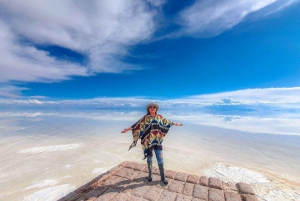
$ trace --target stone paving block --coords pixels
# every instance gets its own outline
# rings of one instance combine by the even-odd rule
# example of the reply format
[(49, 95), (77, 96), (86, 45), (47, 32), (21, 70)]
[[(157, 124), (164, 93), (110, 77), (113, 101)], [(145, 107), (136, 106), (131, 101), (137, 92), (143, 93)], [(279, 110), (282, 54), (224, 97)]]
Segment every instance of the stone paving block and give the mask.
[(123, 191), (127, 189), (126, 188), (131, 182), (129, 179), (125, 178), (121, 178), (114, 186), (115, 189), (119, 191)]
[(223, 191), (218, 189), (210, 188), (208, 192), (208, 201), (225, 201), (224, 195)]
[(139, 164), (136, 162), (130, 162), (126, 164), (125, 166), (126, 168), (135, 169), (133, 168)]
[(136, 170), (143, 171), (144, 169), (148, 169), (147, 165), (145, 164), (139, 163), (138, 165), (133, 168)]
[(131, 201), (131, 195), (128, 193), (119, 193), (118, 195), (114, 197), (111, 201)]
[(161, 195), (158, 201), (175, 201), (176, 197), (177, 194), (175, 192), (171, 192), (166, 190), (164, 190)]
[(190, 183), (185, 183), (184, 188), (182, 193), (185, 195), (190, 196), (194, 195), (193, 194), (194, 186), (194, 184)]
[(174, 179), (175, 175), (176, 175), (176, 171), (170, 170), (166, 170), (165, 173), (165, 177), (172, 179)]
[(123, 162), (119, 164), (119, 166), (126, 167), (127, 164), (131, 162), (129, 161), (123, 161)]
[(162, 189), (154, 186), (149, 189), (148, 190), (144, 195), (143, 198), (150, 201), (157, 201), (160, 197), (163, 191)]
[(223, 186), (225, 191), (229, 191), (234, 192), (238, 191), (238, 190), (235, 184), (231, 182), (227, 182), (229, 183), (224, 183)]
[(168, 180), (168, 184), (167, 185), (163, 184), (164, 183), (160, 181), (155, 184), (156, 186), (165, 190), (167, 190), (172, 182), (174, 181), (169, 179)]
[(180, 194), (177, 194), (176, 200), (174, 201), (190, 201), (193, 199), (191, 198), (193, 197)]
[(193, 197), (192, 201), (205, 201), (205, 200), (197, 198), (195, 198)]
[(241, 199), (240, 195), (236, 192), (227, 192), (223, 193), (225, 194), (225, 200), (228, 201), (241, 201)]
[(142, 198), (131, 195), (131, 201), (148, 201)]
[(214, 188), (222, 190), (222, 181), (220, 179), (216, 178), (209, 178), (208, 186)]
[(134, 179), (137, 181), (145, 181), (148, 177), (149, 174), (145, 172), (140, 172), (139, 175), (136, 175), (138, 176)]
[(131, 180), (133, 180), (137, 179), (141, 172), (142, 171), (134, 170), (136, 171), (132, 171), (134, 172), (130, 174), (130, 173), (124, 176), (127, 178)]
[(107, 171), (107, 173), (111, 173), (112, 174), (118, 171), (124, 167), (122, 166), (116, 166), (112, 168)]
[(186, 181), (190, 183), (199, 184), (200, 177), (198, 176), (189, 174)]
[(128, 168), (124, 168), (114, 174), (117, 176), (122, 177), (123, 177), (127, 174), (134, 171), (134, 170)]
[(85, 201), (87, 199), (85, 197), (81, 197), (75, 200), (76, 201)]
[(104, 181), (103, 185), (108, 186), (114, 185), (115, 184), (120, 180), (123, 178), (121, 177), (116, 176), (112, 176), (110, 177)]
[(132, 180), (137, 176), (139, 175), (135, 173), (136, 171), (132, 169), (129, 169), (129, 170), (125, 176), (124, 177), (128, 179)]
[(177, 180), (181, 181), (186, 182), (186, 181), (188, 174), (182, 172), (178, 172), (175, 176), (174, 179)]
[(246, 194), (242, 194), (241, 197), (242, 201), (258, 201), (257, 197), (254, 195)]
[(98, 186), (100, 187), (95, 187), (97, 188), (93, 189), (84, 195), (84, 197), (88, 199), (94, 197), (98, 198), (96, 197), (98, 197), (109, 188), (105, 186)]
[(152, 177), (152, 181), (161, 181), (161, 176), (159, 175), (153, 174)]
[(205, 176), (201, 176), (199, 182), (199, 184), (204, 186), (208, 186), (208, 178)]
[[(152, 172), (153, 174), (157, 174), (160, 175), (160, 173), (159, 168), (155, 167), (152, 167)], [(148, 170), (148, 172), (149, 172), (149, 171)]]
[(182, 193), (184, 185), (184, 182), (179, 181), (175, 180), (173, 180), (168, 189), (170, 191), (178, 193)]
[(148, 191), (149, 187), (148, 185), (142, 184), (141, 185), (134, 187), (136, 188), (132, 191), (132, 195), (134, 195), (134, 196), (142, 198), (144, 194)]
[(98, 201), (105, 201), (110, 200), (114, 197), (117, 196), (118, 192), (116, 189), (110, 188), (106, 191), (95, 200)]
[(199, 185), (196, 184), (194, 188), (194, 190), (193, 197), (194, 197), (205, 200), (207, 201), (208, 199), (208, 187)]
[(255, 195), (255, 194), (251, 186), (248, 184), (242, 182), (238, 182), (240, 183), (237, 183), (237, 186), (240, 194), (250, 194)]

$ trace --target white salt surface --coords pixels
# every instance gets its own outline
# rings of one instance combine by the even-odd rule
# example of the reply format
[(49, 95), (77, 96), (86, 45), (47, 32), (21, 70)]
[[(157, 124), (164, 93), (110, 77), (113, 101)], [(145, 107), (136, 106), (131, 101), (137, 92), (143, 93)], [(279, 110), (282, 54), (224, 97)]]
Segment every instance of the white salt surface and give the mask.
[(30, 195), (23, 198), (23, 201), (42, 201), (40, 200), (47, 201), (53, 201), (57, 200), (62, 197), (66, 195), (70, 192), (76, 189), (75, 188), (75, 187), (68, 184), (64, 184), (64, 185), (57, 186), (49, 188), (44, 189), (36, 192)]
[(217, 164), (210, 169), (207, 169), (203, 171), (204, 174), (209, 177), (215, 177), (219, 178), (224, 181), (238, 182), (242, 182), (250, 184), (261, 183), (266, 183), (270, 182), (268, 178), (264, 175), (254, 171), (247, 169), (239, 167), (231, 166), (220, 163)]
[(38, 188), (50, 186), (55, 184), (59, 182), (58, 181), (49, 179), (50, 180), (43, 180), (40, 182), (30, 186), (26, 188), (26, 190), (36, 188)]
[(62, 151), (71, 149), (75, 149), (79, 147), (81, 145), (77, 144), (67, 144), (65, 145), (57, 145), (41, 147), (36, 147), (19, 151), (19, 153), (24, 153), (37, 154), (49, 152)]

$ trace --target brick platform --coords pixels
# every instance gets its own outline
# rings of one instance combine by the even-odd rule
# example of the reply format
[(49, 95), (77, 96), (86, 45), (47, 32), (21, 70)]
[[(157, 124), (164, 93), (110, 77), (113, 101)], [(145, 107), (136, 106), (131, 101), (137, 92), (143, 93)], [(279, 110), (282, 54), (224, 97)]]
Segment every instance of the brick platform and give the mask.
[(148, 172), (147, 165), (134, 162), (125, 161), (101, 175), (62, 198), (58, 201), (258, 201), (252, 188), (248, 184), (242, 183), (232, 184), (234, 183), (226, 183), (216, 178), (208, 178), (204, 176), (200, 177), (195, 175), (191, 175), (186, 173), (167, 170), (165, 172), (166, 177), (168, 178), (169, 184), (165, 186), (160, 180), (159, 170), (153, 167), (153, 182), (147, 182)]

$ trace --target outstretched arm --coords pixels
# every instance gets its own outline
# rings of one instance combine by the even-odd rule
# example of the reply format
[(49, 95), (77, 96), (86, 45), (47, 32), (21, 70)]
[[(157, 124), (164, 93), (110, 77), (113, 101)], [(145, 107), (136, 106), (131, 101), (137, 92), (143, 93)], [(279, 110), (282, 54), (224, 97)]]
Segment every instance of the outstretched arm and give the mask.
[(128, 127), (130, 128), (126, 128), (120, 133), (125, 133), (133, 129), (132, 127)]
[(175, 123), (172, 125), (177, 126), (183, 126), (183, 124), (179, 123)]

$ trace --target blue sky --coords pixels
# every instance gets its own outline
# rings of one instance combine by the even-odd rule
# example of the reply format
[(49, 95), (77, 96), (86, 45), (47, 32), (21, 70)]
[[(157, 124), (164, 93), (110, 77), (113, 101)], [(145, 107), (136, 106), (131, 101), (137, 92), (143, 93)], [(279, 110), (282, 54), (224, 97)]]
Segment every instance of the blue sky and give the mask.
[[(96, 100), (114, 98), (121, 98), (138, 101), (142, 100), (202, 101), (209, 97), (215, 97), (211, 102), (221, 102), (228, 99), (230, 103), (245, 102), (259, 102), (298, 103), (300, 80), (300, 4), (298, 0), (250, 0), (240, 1), (226, 0), (220, 1), (214, 0), (209, 2), (200, 0), (187, 1), (149, 0), (145, 1), (123, 0), (110, 1), (106, 0), (85, 2), (81, 1), (31, 1), (21, 2), (12, 0), (0, 2), (0, 52), (2, 56), (0, 63), (0, 97), (2, 102), (21, 100), (39, 103), (50, 101), (79, 100)], [(260, 97), (254, 96), (258, 90)]]

